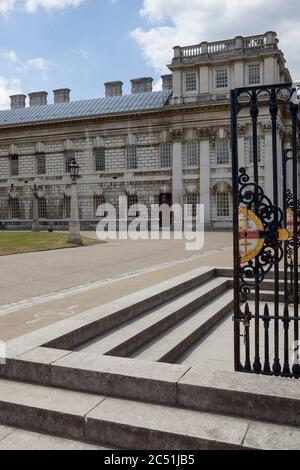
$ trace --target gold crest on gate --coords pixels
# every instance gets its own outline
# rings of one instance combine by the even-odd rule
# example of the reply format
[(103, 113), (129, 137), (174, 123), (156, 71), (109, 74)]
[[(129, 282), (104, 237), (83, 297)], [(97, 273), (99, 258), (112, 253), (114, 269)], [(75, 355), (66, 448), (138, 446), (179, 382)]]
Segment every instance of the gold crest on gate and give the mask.
[(261, 251), (263, 247), (265, 242), (263, 238), (261, 238), (261, 234), (264, 230), (263, 224), (257, 215), (251, 210), (244, 208), (239, 208), (239, 230), (240, 260), (241, 264), (245, 264), (255, 258)]

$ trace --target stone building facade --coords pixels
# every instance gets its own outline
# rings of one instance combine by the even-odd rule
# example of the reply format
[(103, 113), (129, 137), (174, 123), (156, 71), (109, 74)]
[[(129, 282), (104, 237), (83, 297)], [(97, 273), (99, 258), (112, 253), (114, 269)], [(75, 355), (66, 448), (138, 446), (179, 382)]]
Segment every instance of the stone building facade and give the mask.
[[(54, 90), (54, 104), (47, 104), (47, 92), (30, 93), (27, 108), (25, 95), (11, 96), (11, 110), (0, 111), (0, 219), (3, 227), (29, 227), (32, 216), (32, 187), (36, 183), (39, 189), (39, 215), (43, 225), (60, 228), (66, 227), (70, 214), (70, 177), (68, 173), (68, 160), (75, 157), (80, 166), (80, 177), (78, 184), (80, 215), (83, 228), (93, 228), (97, 222), (96, 211), (99, 204), (107, 202), (117, 205), (119, 195), (128, 195), (128, 205), (140, 202), (149, 206), (154, 202), (195, 204), (199, 202), (205, 205), (205, 222), (208, 227), (223, 228), (230, 227), (232, 222), (231, 195), (230, 104), (230, 89), (242, 86), (292, 82), (275, 32), (268, 32), (259, 36), (239, 37), (229, 40), (184, 47), (175, 47), (169, 74), (162, 77), (162, 92), (152, 92), (152, 79), (148, 77), (131, 80), (132, 95), (122, 96), (122, 81), (105, 83), (106, 97), (71, 103), (69, 89)], [(259, 150), (261, 183), (267, 193), (272, 194), (271, 167), (272, 142), (268, 110), (262, 114), (259, 129)], [(240, 121), (238, 142), (240, 154), (246, 167), (251, 164), (251, 140), (249, 115)], [(288, 131), (284, 118), (280, 116), (279, 149), (283, 149)]]

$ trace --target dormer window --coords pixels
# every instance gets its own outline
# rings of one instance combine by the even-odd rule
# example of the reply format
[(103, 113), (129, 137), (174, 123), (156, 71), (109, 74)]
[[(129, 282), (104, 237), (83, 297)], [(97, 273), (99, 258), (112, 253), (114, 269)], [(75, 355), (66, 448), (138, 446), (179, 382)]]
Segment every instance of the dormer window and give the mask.
[(196, 72), (189, 72), (191, 73), (186, 73), (185, 80), (186, 78), (186, 92), (192, 92), (197, 91), (197, 77)]

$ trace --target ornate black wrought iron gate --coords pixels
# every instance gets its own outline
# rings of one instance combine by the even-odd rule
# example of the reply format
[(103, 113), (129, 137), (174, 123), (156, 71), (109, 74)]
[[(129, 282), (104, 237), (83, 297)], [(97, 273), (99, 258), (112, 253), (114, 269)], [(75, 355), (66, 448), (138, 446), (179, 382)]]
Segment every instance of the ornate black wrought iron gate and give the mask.
[[(297, 353), (299, 341), (299, 296), (298, 251), (300, 244), (300, 204), (298, 198), (298, 136), (299, 132), (297, 90), (290, 85), (274, 85), (268, 86), (241, 88), (231, 91), (232, 121), (233, 201), (234, 244), (234, 330), (235, 370), (262, 374), (300, 377), (300, 369)], [(238, 140), (239, 125), (248, 123), (251, 146), (250, 157), (246, 166), (238, 161), (245, 156), (239, 154), (240, 146)], [(270, 131), (270, 153), (265, 156), (264, 176), (261, 172), (258, 130), (262, 125)], [(281, 133), (284, 129), (289, 138), (283, 142)], [(269, 193), (262, 180), (271, 182)], [(266, 165), (268, 157), (270, 165)]]

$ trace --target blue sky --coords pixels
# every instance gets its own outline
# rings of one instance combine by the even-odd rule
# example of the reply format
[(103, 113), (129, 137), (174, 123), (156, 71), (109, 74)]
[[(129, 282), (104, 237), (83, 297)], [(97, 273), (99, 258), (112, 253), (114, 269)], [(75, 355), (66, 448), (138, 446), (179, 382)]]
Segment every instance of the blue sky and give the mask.
[[(44, 90), (51, 92), (56, 88), (69, 87), (72, 91), (72, 99), (102, 96), (104, 91), (103, 82), (121, 79), (124, 83), (124, 91), (130, 92), (130, 78), (156, 73), (147, 64), (137, 43), (129, 33), (144, 22), (138, 14), (142, 3), (140, 0), (119, 1), (103, 0), (85, 0), (78, 7), (47, 11), (40, 9), (33, 13), (18, 9), (0, 18), (0, 75), (9, 81), (19, 80), (22, 91), (26, 93), (31, 91)], [(53, 96), (49, 96), (50, 102)]]
[(21, 91), (25, 93), (44, 90), (49, 91), (49, 102), (52, 102), (52, 89), (68, 87), (72, 90), (71, 100), (104, 96), (104, 81), (119, 80), (124, 81), (124, 93), (130, 93), (130, 78), (151, 75), (155, 80), (155, 89), (159, 89), (159, 76), (167, 71), (165, 65), (172, 60), (172, 46), (194, 44), (204, 41), (219, 40), (241, 35), (259, 34), (269, 30), (276, 30), (289, 67), (295, 79), (300, 78), (300, 0), (285, 0), (284, 10), (281, 0), (272, 0), (272, 9), (266, 7), (266, 3), (258, 0), (202, 0), (0, 0), (0, 108), (9, 107), (9, 94)]

